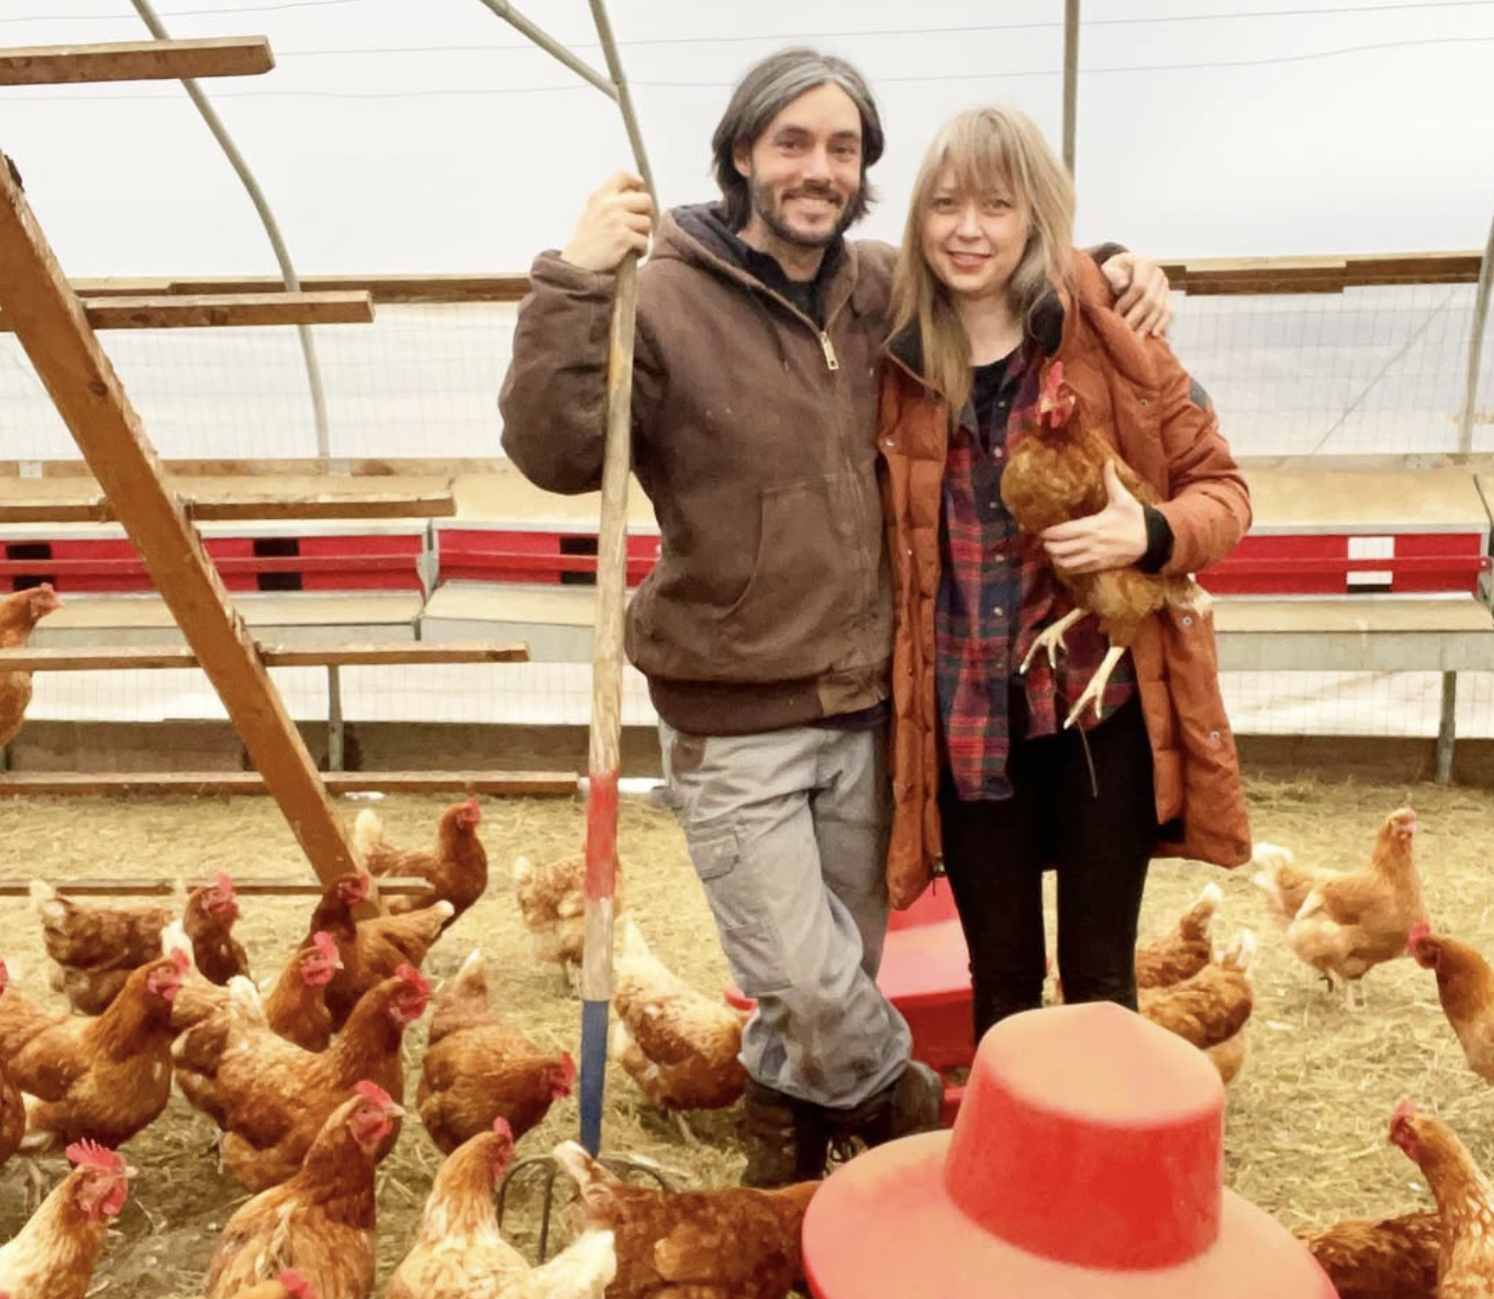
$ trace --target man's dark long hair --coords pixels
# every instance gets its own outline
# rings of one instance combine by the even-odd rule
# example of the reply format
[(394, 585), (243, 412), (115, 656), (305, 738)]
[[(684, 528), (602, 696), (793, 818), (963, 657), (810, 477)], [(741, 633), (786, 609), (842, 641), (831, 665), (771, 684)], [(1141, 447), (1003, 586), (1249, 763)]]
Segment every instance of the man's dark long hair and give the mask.
[(806, 48), (789, 48), (771, 56), (749, 69), (737, 86), (712, 138), (715, 174), (723, 196), (727, 223), (734, 229), (741, 229), (752, 213), (748, 180), (736, 170), (735, 153), (740, 146), (751, 147), (784, 106), (811, 90), (831, 83), (848, 94), (858, 110), (862, 126), (861, 185), (843, 220), (848, 227), (865, 215), (875, 197), (866, 177), (867, 169), (882, 156), (885, 137), (875, 101), (861, 73), (846, 61)]

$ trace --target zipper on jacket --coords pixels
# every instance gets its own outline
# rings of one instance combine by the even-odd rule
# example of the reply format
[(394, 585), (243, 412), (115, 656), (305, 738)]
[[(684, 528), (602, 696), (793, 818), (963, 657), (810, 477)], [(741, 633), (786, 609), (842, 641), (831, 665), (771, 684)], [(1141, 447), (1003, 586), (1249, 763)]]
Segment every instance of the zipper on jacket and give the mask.
[(819, 330), (819, 338), (824, 354), (828, 370), (832, 372), (836, 371), (840, 368), (837, 356), (830, 335), (824, 330)]

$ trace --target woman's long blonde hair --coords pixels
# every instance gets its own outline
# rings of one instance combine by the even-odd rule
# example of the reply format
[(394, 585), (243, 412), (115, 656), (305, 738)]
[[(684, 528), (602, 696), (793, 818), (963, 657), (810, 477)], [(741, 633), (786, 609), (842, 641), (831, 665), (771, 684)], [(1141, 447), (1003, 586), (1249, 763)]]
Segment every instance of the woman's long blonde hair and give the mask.
[(893, 280), (893, 336), (916, 324), (921, 346), (923, 376), (950, 401), (952, 420), (958, 418), (972, 386), (970, 342), (949, 291), (934, 273), (923, 253), (923, 227), (944, 171), (952, 170), (959, 192), (979, 196), (1001, 187), (1028, 213), (1028, 244), (1007, 288), (1010, 306), (1025, 322), (1051, 286), (1065, 285), (1073, 234), (1074, 192), (1071, 178), (1030, 117), (1010, 107), (992, 106), (963, 111), (943, 126), (928, 149), (915, 182)]

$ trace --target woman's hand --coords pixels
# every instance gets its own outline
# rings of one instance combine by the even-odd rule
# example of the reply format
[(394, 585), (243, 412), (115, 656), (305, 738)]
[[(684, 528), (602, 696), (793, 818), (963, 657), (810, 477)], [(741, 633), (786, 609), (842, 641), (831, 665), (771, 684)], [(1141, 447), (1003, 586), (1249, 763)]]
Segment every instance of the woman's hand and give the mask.
[(1167, 277), (1158, 264), (1131, 252), (1123, 252), (1113, 256), (1100, 266), (1117, 298), (1114, 308), (1131, 328), (1141, 335), (1164, 335), (1171, 322), (1170, 285)]
[(563, 260), (582, 269), (598, 272), (612, 272), (629, 253), (646, 253), (651, 230), (652, 202), (641, 177), (628, 171), (616, 173), (591, 195), (561, 256)]
[(1111, 457), (1104, 466), (1104, 481), (1108, 498), (1106, 506), (1098, 513), (1047, 528), (1040, 536), (1053, 566), (1074, 573), (1090, 573), (1132, 565), (1146, 553), (1147, 535), (1144, 508), (1119, 479), (1115, 460)]

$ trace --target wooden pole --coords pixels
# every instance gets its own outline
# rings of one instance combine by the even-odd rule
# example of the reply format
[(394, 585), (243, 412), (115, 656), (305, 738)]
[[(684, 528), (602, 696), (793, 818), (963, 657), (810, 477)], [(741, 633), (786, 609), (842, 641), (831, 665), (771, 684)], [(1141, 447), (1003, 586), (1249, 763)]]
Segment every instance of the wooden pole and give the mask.
[(637, 257), (629, 256), (618, 269), (609, 340), (607, 422), (598, 544), (596, 624), (594, 634), (592, 713), (590, 722), (586, 844), (585, 929), (580, 991), (583, 1002), (580, 1126), (581, 1143), (595, 1156), (599, 1148), (612, 980), (613, 929), (616, 876), (624, 612), (626, 596), (626, 510), (630, 461), (632, 368), (636, 319)]
[[(589, 737), (589, 770), (586, 851), (585, 929), (580, 993), (583, 1001), (579, 1108), (581, 1144), (595, 1157), (600, 1147), (613, 966), (624, 617), (626, 598), (626, 541), (627, 499), (631, 461), (631, 405), (637, 298), (637, 257), (630, 254), (618, 268), (609, 337), (606, 428), (598, 546), (596, 618), (593, 659), (593, 703)], [(591, 0), (592, 13), (638, 166), (652, 195), (652, 181), (603, 0)]]
[[(599, 1152), (611, 996), (623, 652), (623, 626), (626, 597), (626, 522), (628, 483), (631, 465), (631, 398), (637, 294), (637, 257), (629, 255), (618, 268), (610, 329), (603, 478), (598, 543), (596, 618), (593, 653), (593, 705), (590, 725), (584, 937), (580, 992), (583, 1000), (579, 1096), (581, 1144), (594, 1156)], [(658, 207), (650, 168), (603, 0), (590, 0), (591, 12), (606, 59), (608, 76), (604, 77), (524, 17), (505, 0), (480, 0), (486, 7), (618, 104), (641, 177)]]

